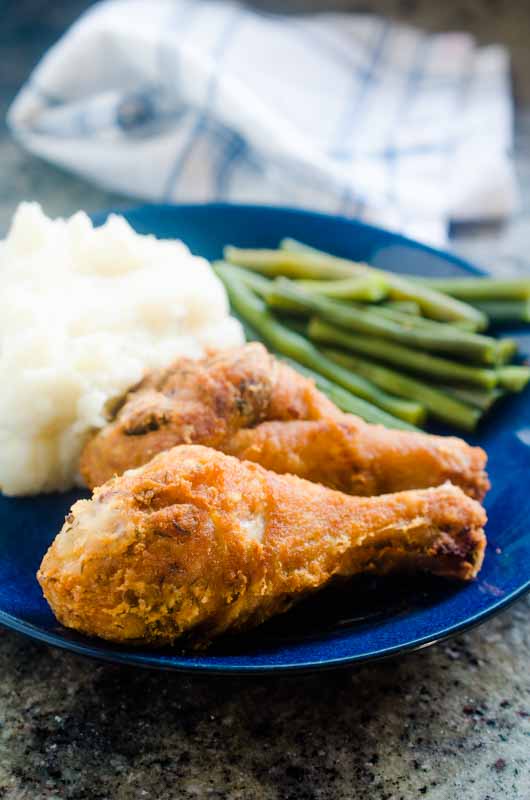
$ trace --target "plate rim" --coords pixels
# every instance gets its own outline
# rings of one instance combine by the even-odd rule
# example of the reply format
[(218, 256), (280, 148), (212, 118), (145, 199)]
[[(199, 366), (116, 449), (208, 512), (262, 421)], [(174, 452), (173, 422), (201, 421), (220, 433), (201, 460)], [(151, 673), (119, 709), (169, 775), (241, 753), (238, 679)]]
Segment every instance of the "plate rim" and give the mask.
[(89, 659), (125, 666), (168, 672), (192, 673), (231, 676), (276, 675), (280, 673), (290, 675), (359, 666), (368, 663), (383, 661), (397, 656), (406, 655), (441, 643), (477, 627), (510, 606), (530, 590), (530, 578), (523, 585), (491, 606), (457, 625), (442, 629), (435, 634), (429, 634), (405, 643), (365, 653), (324, 660), (265, 665), (188, 663), (185, 656), (167, 656), (162, 660), (160, 656), (126, 650), (122, 652), (106, 648), (103, 650), (53, 634), (49, 634), (30, 623), (23, 622), (0, 609), (0, 624), (9, 629), (27, 636), (31, 639)]
[[(336, 669), (365, 664), (415, 652), (447, 640), (476, 627), (502, 611), (530, 591), (530, 576), (526, 582), (493, 604), (456, 624), (441, 628), (434, 632), (402, 643), (365, 652), (320, 660), (295, 661), (278, 664), (229, 664), (190, 663), (184, 655), (166, 656), (152, 655), (143, 651), (126, 650), (122, 652), (106, 646), (102, 649), (48, 632), (0, 609), (0, 624), (8, 629), (27, 636), (31, 639), (87, 658), (110, 663), (168, 672), (195, 673), (203, 675), (238, 676), (293, 674)], [(299, 217), (310, 217), (333, 223), (347, 224), (370, 230), (376, 234), (392, 237), (394, 244), (402, 244), (438, 257), (459, 267), (466, 272), (477, 275), (488, 275), (487, 270), (449, 251), (426, 244), (397, 232), (353, 218), (311, 209), (270, 204), (236, 203), (216, 201), (200, 203), (149, 203), (133, 204), (126, 207), (113, 207), (89, 214), (96, 225), (100, 224), (111, 214), (129, 215), (133, 214), (182, 211), (192, 213), (197, 210), (211, 210), (250, 211), (255, 214), (264, 211), (272, 211)]]
[(379, 234), (392, 237), (396, 242), (411, 245), (416, 249), (426, 251), (433, 255), (442, 257), (469, 272), (478, 275), (486, 275), (490, 274), (486, 268), (470, 261), (440, 247), (425, 243), (401, 233), (352, 217), (348, 217), (342, 214), (331, 213), (314, 209), (269, 203), (264, 204), (221, 201), (209, 201), (190, 203), (171, 203), (159, 202), (135, 204), (124, 207), (115, 206), (97, 211), (88, 214), (89, 218), (98, 226), (103, 223), (110, 214), (127, 215), (133, 213), (140, 213), (148, 210), (155, 211), (182, 210), (189, 212), (200, 209), (212, 209), (249, 210), (256, 214), (263, 210), (284, 213), (301, 217), (311, 216), (324, 220), (330, 220), (341, 223), (352, 224)]

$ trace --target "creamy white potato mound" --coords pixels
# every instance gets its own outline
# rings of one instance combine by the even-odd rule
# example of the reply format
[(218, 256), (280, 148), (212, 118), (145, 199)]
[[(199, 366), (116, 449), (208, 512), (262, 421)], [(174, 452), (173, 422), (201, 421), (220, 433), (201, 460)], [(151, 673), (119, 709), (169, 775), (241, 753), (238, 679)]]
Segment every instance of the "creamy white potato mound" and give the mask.
[(105, 424), (105, 404), (122, 395), (127, 388), (139, 381), (147, 369), (164, 366), (180, 355), (200, 357), (207, 347), (225, 348), (241, 344), (244, 339), (240, 324), (230, 316), (226, 292), (206, 260), (193, 256), (182, 242), (137, 234), (121, 216), (110, 216), (105, 225), (96, 229), (83, 211), (66, 220), (47, 218), (37, 203), (20, 204), (6, 240), (0, 244), (0, 489), (10, 496), (65, 489), (79, 482), (77, 467), (81, 449), (89, 433)]

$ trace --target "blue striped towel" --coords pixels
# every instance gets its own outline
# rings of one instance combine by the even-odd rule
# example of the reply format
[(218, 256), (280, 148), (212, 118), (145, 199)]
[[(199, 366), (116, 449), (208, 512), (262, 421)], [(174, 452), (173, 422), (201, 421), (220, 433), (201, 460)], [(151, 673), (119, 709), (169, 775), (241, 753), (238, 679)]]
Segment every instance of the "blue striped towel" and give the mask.
[(196, 201), (219, 200), (304, 206), (361, 218), (434, 242), (444, 242), (450, 220), (488, 219), (510, 214), (518, 199), (509, 151), (512, 145), (512, 107), (507, 53), (499, 46), (478, 48), (471, 36), (459, 33), (429, 35), (372, 15), (326, 13), (297, 16), (265, 14), (228, 2), (185, 0), (107, 0), (92, 6), (46, 55), (14, 100), (7, 119), (15, 136), (28, 149), (109, 189), (157, 201)]

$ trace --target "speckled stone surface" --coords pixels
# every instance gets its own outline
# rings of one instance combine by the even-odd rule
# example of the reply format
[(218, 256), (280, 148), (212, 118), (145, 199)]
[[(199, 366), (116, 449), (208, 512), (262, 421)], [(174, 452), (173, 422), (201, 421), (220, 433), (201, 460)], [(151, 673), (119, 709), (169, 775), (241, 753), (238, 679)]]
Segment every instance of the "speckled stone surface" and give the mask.
[[(89, 662), (0, 629), (0, 797), (4, 800), (162, 800), (211, 798), (215, 800), (487, 800), (530, 800), (530, 601), (523, 599), (494, 620), (458, 639), (403, 658), (348, 671), (279, 679), (192, 679), (180, 675), (137, 671)], [(519, 97), (516, 156), (522, 189), (521, 211), (509, 224), (464, 227), (455, 232), (453, 248), (493, 270), (505, 273), (530, 270), (530, 113), (527, 109), (530, 96), (530, 6), (525, 2), (459, 0), (447, 3), (382, 0), (364, 4), (430, 27), (473, 28), (483, 40), (504, 40), (513, 48)], [(126, 198), (109, 195), (20, 152), (10, 140), (0, 121), (0, 229), (4, 231), (16, 203), (25, 197), (40, 200), (51, 214), (130, 204)], [(87, 3), (80, 0), (23, 0), (4, 9), (0, 33), (0, 115), (37, 58)], [(282, 5), (291, 9), (324, 6), (322, 2), (296, 0)], [(335, 7), (361, 8), (360, 3), (337, 0)]]

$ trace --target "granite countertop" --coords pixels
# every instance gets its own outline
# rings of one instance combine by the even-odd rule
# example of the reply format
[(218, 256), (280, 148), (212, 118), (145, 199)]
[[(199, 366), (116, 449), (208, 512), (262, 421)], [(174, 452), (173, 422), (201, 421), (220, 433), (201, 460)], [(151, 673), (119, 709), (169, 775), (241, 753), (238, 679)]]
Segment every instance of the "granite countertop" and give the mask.
[[(464, 636), (409, 656), (357, 669), (292, 678), (197, 678), (104, 665), (41, 645), (0, 628), (0, 797), (9, 800), (121, 800), (205, 798), (240, 800), (441, 800), (528, 800), (530, 793), (530, 599), (522, 599), (496, 618)], [(483, 39), (495, 34), (513, 47), (519, 86), (516, 157), (522, 189), (522, 210), (508, 225), (464, 226), (455, 231), (453, 249), (499, 272), (530, 270), (530, 111), (526, 110), (530, 87), (524, 68), (530, 13), (525, 3), (462, 0), (448, 4), (383, 0), (365, 4), (429, 26), (476, 28)], [(17, 202), (25, 197), (40, 200), (51, 214), (127, 205), (130, 201), (100, 191), (17, 150), (0, 121), (0, 228), (3, 232)], [(0, 72), (0, 115), (37, 58), (87, 3), (82, 0), (26, 0), (4, 15), (0, 32), (1, 60), (10, 67)], [(360, 3), (337, 0), (335, 7), (360, 7)], [(324, 4), (307, 2), (305, 8)], [(301, 0), (288, 6), (301, 8)]]

